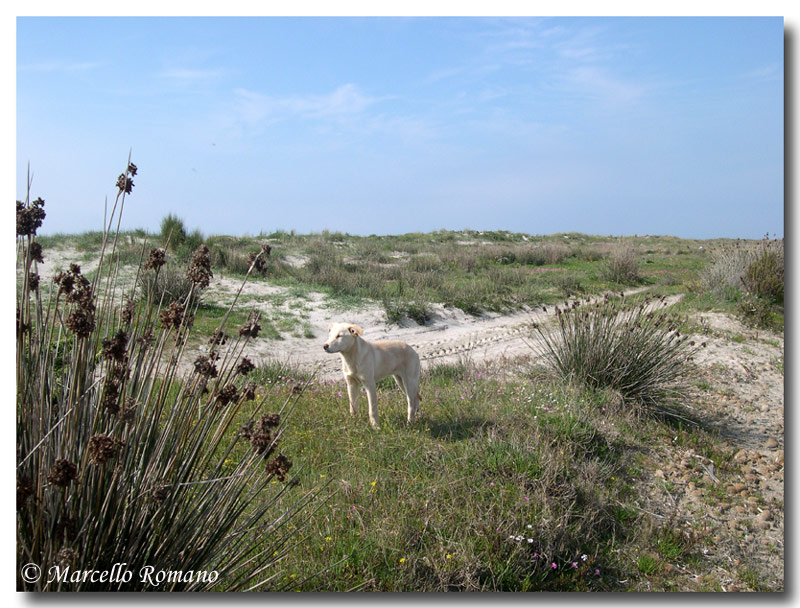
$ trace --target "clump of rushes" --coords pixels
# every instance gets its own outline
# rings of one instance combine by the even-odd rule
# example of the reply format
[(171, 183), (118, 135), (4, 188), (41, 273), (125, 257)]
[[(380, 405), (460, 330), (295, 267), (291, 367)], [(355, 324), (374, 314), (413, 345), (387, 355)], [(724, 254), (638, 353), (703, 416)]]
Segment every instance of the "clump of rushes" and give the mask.
[[(103, 255), (114, 258), (124, 200), (132, 191), (136, 166), (130, 163), (117, 182), (117, 195), (104, 230), (98, 272), (90, 281), (76, 263), (54, 277), (50, 290), (30, 291), (32, 265), (45, 259), (35, 236), (44, 218), (43, 200), (17, 204), (17, 253), (18, 257), (16, 391), (17, 589), (28, 591), (242, 590), (271, 587), (277, 563), (295, 529), (286, 523), (320, 493), (315, 489), (292, 501), (283, 495), (291, 485), (272, 484), (274, 477), (285, 479), (291, 464), (287, 457), (273, 460), (265, 471), (265, 454), (274, 450), (297, 395), (279, 397), (270, 388), (256, 400), (255, 384), (244, 382), (251, 365), (243, 353), (259, 329), (256, 315), (237, 336), (224, 341), (226, 316), (208, 353), (183, 366), (198, 298), (186, 297), (168, 304), (143, 294), (141, 281), (125, 288), (117, 284), (115, 264), (102, 264)], [(58, 564), (100, 569), (122, 562), (137, 570), (150, 565), (156, 570), (219, 573), (213, 580), (199, 576), (166, 581), (156, 588), (136, 576), (129, 580), (24, 580), (21, 566), (35, 563), (45, 572)], [(205, 248), (199, 247), (190, 265), (191, 292), (202, 289), (213, 276)], [(158, 274), (166, 259), (163, 249), (151, 250), (138, 274)], [(250, 416), (261, 420), (250, 438), (237, 433), (245, 402)], [(265, 410), (281, 412), (282, 416), (263, 415)], [(269, 446), (261, 447), (268, 431)]]
[(626, 403), (642, 405), (654, 413), (676, 414), (677, 401), (683, 394), (683, 385), (690, 370), (690, 362), (695, 352), (701, 347), (678, 331), (683, 319), (667, 312), (665, 298), (653, 300), (649, 298), (639, 301), (606, 295), (603, 299), (567, 302), (563, 307), (556, 306), (557, 325), (552, 331), (535, 324), (534, 329), (540, 339), (538, 349), (549, 367), (559, 376), (570, 381), (574, 381), (593, 389), (611, 389), (620, 393)]

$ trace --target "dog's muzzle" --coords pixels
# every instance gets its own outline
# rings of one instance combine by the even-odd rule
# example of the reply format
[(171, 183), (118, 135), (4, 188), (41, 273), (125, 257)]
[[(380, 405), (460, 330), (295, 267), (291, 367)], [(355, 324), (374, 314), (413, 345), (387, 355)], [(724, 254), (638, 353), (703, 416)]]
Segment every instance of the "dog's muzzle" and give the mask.
[(323, 349), (327, 352), (329, 348), (329, 344), (324, 344), (323, 347)]

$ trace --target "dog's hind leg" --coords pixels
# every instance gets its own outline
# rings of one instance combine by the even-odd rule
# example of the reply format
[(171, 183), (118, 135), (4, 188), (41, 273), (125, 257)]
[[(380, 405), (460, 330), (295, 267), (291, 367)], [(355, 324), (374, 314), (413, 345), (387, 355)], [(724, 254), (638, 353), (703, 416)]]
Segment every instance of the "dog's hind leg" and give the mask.
[(414, 421), (419, 405), (420, 398), (419, 387), (419, 376), (405, 379), (405, 390), (408, 407), (408, 423), (412, 423)]

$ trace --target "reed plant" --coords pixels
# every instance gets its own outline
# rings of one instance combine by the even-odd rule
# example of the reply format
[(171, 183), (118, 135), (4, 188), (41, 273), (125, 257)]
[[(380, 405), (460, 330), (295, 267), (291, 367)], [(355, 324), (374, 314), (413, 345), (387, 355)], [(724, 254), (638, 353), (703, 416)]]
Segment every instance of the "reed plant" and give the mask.
[[(131, 162), (117, 180), (117, 194), (104, 226), (98, 271), (90, 281), (76, 263), (54, 277), (49, 290), (40, 289), (37, 267), (47, 255), (35, 237), (45, 217), (42, 199), (17, 201), (17, 255), (18, 259), (16, 384), (17, 589), (27, 591), (148, 590), (241, 590), (268, 587), (292, 535), (285, 523), (316, 495), (315, 489), (293, 499), (287, 477), (292, 462), (279, 450), (287, 415), (301, 395), (295, 393), (280, 401), (268, 393), (258, 395), (248, 376), (254, 368), (244, 353), (261, 328), (255, 315), (236, 331), (227, 328), (227, 314), (202, 354), (187, 366), (187, 347), (198, 298), (212, 276), (208, 249), (202, 244), (192, 255), (186, 272), (190, 292), (170, 302), (136, 280), (129, 289), (117, 287), (118, 266), (102, 262), (113, 257), (126, 198), (131, 194), (137, 169)], [(166, 262), (165, 249), (152, 248), (146, 257), (137, 274), (157, 276)], [(158, 586), (141, 575), (146, 568), (170, 574)], [(130, 577), (90, 575), (112, 570), (119, 563), (134, 574)], [(250, 270), (268, 253), (263, 249), (255, 254)]]
[(664, 413), (675, 413), (679, 399), (684, 393), (684, 383), (691, 369), (690, 362), (697, 349), (701, 347), (685, 335), (680, 335), (681, 318), (668, 312), (665, 299), (633, 301), (629, 298), (607, 295), (603, 298), (574, 301), (563, 308), (556, 306), (557, 323), (553, 330), (538, 324), (534, 325), (537, 348), (549, 368), (563, 379), (576, 382), (592, 389), (617, 391), (628, 404), (639, 404), (651, 412)]

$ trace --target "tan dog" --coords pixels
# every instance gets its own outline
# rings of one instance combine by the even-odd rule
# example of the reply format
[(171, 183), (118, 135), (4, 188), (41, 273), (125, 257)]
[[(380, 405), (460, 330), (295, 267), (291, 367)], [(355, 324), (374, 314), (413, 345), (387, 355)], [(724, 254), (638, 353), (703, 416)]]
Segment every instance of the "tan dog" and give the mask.
[(345, 323), (335, 323), (330, 325), (327, 343), (322, 346), (326, 352), (341, 354), (343, 373), (347, 384), (351, 415), (355, 415), (360, 394), (359, 390), (362, 385), (367, 394), (370, 420), (373, 427), (379, 428), (377, 408), (376, 382), (392, 374), (398, 386), (406, 393), (408, 408), (408, 423), (413, 422), (421, 397), (419, 393), (420, 359), (415, 350), (405, 343), (397, 341), (389, 341), (370, 343), (362, 338), (363, 330), (356, 325)]

